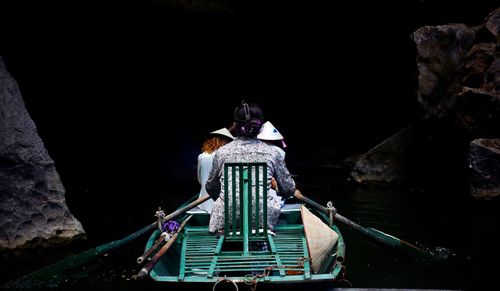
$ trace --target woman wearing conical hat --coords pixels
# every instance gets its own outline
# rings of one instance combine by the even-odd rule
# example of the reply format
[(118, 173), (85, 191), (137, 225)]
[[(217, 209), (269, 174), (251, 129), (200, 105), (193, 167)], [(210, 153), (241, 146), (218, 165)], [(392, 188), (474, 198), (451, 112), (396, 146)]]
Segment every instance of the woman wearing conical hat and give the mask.
[[(257, 138), (270, 145), (277, 149), (284, 159), (286, 154), (284, 150), (286, 147), (283, 136), (271, 122), (269, 120), (263, 124), (260, 132), (257, 136)], [(272, 178), (272, 186), (269, 190), (268, 196), (273, 198), (280, 202), (281, 207), (283, 208), (284, 202), (280, 196), (278, 196), (276, 192), (277, 188), (276, 182), (274, 178)]]
[(276, 147), (284, 159), (286, 153), (285, 153), (284, 149), (287, 147), (284, 141), (284, 137), (270, 121), (268, 121), (263, 124), (260, 132), (257, 136), (257, 138), (271, 145)]
[[(207, 180), (209, 176), (210, 172), (212, 168), (213, 159), (216, 151), (221, 147), (232, 141), (234, 138), (229, 131), (225, 128), (221, 128), (221, 129), (211, 132), (207, 137), (202, 146), (201, 152), (198, 157), (197, 174), (198, 180), (201, 186), (199, 197), (204, 196), (207, 192), (205, 186)], [(209, 213), (211, 213), (214, 201), (211, 198), (203, 203), (197, 207)]]

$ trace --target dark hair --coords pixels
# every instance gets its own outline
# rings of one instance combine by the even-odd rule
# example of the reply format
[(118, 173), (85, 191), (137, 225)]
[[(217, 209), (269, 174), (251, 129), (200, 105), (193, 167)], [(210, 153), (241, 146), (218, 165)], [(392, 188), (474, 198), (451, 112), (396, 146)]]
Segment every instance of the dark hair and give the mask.
[(234, 119), (236, 123), (236, 129), (239, 136), (256, 137), (260, 130), (263, 123), (263, 112), (257, 104), (253, 103), (247, 103), (244, 99), (238, 107), (234, 110)]

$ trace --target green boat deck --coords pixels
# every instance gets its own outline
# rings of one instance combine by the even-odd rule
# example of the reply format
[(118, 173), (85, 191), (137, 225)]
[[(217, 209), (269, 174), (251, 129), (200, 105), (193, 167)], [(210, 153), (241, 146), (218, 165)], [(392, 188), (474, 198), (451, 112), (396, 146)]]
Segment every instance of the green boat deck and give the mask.
[[(267, 227), (267, 174), (266, 163), (256, 163), (246, 164), (234, 163), (225, 165), (225, 190), (225, 216), (224, 230), (217, 234), (210, 234), (208, 230), (209, 213), (194, 210), (187, 213), (194, 216), (188, 223), (172, 247), (153, 268), (149, 275), (156, 281), (171, 282), (217, 282), (222, 278), (236, 282), (246, 282), (250, 279), (258, 277), (259, 282), (305, 282), (313, 280), (335, 280), (341, 273), (345, 247), (342, 237), (336, 226), (331, 227), (339, 234), (339, 238), (320, 271), (312, 274), (308, 249), (301, 218), (299, 205), (284, 207), (277, 224), (271, 232)], [(152, 246), (161, 233), (157, 230), (149, 239), (146, 250)], [(322, 213), (315, 214), (326, 222), (328, 218)], [(237, 190), (243, 195), (236, 195)]]
[[(307, 248), (301, 224), (290, 225), (287, 221), (300, 221), (300, 212), (296, 208), (282, 213), (279, 224), (275, 228), (275, 235), (271, 235), (274, 244), (268, 252), (260, 251), (250, 251), (251, 256), (244, 258), (241, 251), (227, 250), (223, 247), (224, 237), (209, 234), (206, 224), (208, 223), (209, 214), (195, 211), (191, 212), (193, 216), (190, 222), (192, 226), (187, 226), (175, 244), (153, 269), (149, 275), (156, 281), (163, 282), (216, 282), (221, 277), (227, 276), (227, 279), (237, 282), (245, 282), (245, 275), (260, 273), (264, 274), (267, 267), (278, 266), (285, 266), (285, 268), (275, 268), (265, 277), (260, 280), (264, 282), (303, 282), (321, 280), (335, 280), (339, 275), (344, 257), (345, 247), (342, 236), (336, 226), (331, 227), (339, 234), (339, 239), (322, 271), (316, 274), (306, 272), (306, 266), (309, 266), (309, 261), (300, 260), (307, 255)], [(149, 249), (154, 243), (161, 233), (157, 229), (150, 238), (145, 249)], [(229, 248), (239, 246), (227, 242)], [(186, 253), (182, 256), (183, 247)]]
[(179, 280), (183, 280), (188, 276), (211, 278), (215, 277), (234, 276), (243, 276), (257, 272), (262, 273), (269, 267), (273, 268), (272, 273), (276, 275), (283, 276), (290, 272), (297, 273), (303, 273), (305, 279), (310, 277), (310, 270), (309, 261), (303, 259), (308, 257), (307, 247), (303, 233), (303, 229), (301, 225), (294, 226), (286, 226), (276, 229), (276, 236), (269, 235), (268, 239), (270, 243), (268, 251), (252, 251), (246, 255), (242, 255), (241, 251), (222, 250), (224, 240), (224, 236), (217, 237), (209, 234), (206, 227), (195, 227), (186, 229), (184, 244), (185, 250), (181, 257)]

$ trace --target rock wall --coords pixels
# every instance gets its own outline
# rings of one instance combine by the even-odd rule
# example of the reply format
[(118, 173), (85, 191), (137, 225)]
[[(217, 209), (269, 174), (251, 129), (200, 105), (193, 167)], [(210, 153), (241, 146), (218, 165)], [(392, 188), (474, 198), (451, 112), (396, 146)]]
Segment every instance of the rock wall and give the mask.
[(381, 183), (404, 182), (413, 176), (411, 172), (415, 167), (415, 162), (410, 159), (415, 151), (416, 141), (414, 140), (415, 132), (414, 126), (410, 126), (400, 131), (373, 148), (365, 154), (359, 158), (355, 164), (351, 174), (355, 181), (362, 183)]
[[(417, 99), (422, 109), (422, 118), (370, 150), (357, 161), (351, 174), (356, 181), (367, 183), (373, 182), (380, 183), (407, 182), (415, 178), (416, 183), (420, 184), (434, 177), (445, 178), (441, 173), (445, 173), (456, 180), (467, 180), (467, 172), (466, 161), (469, 154), (468, 144), (473, 140), (483, 138), (500, 138), (500, 7), (485, 18), (484, 23), (478, 26), (470, 27), (464, 24), (454, 24), (420, 27), (412, 36), (417, 49), (418, 87)], [(483, 179), (487, 167), (491, 167), (493, 172), (496, 173), (491, 161), (496, 161), (494, 155), (473, 141), (471, 145), (469, 160), (474, 172), (470, 180), (472, 195), (477, 198), (500, 196), (499, 188), (492, 186), (491, 181)], [(443, 185), (450, 184), (443, 180)], [(480, 183), (485, 183), (483, 188)]]
[(0, 249), (16, 249), (65, 243), (85, 235), (81, 224), (70, 212), (65, 201), (65, 190), (57, 172), (54, 163), (44, 146), (43, 142), (38, 135), (36, 126), (27, 111), (17, 83), (10, 75), (6, 69), (0, 56)]
[(485, 136), (500, 136), (500, 81), (500, 37), (498, 33), (500, 25), (500, 8), (491, 13), (481, 26), (469, 27), (463, 24), (452, 24), (432, 27), (428, 26), (423, 27), (414, 32), (413, 37), (417, 50), (417, 65), (419, 73), (417, 99), (423, 110), (425, 119), (436, 120), (447, 120), (451, 126), (464, 129), (467, 138), (473, 139)]
[(491, 199), (500, 196), (500, 139), (476, 139), (470, 143), (469, 166), (471, 170), (471, 176), (470, 180), (471, 190), (471, 195), (476, 198)]

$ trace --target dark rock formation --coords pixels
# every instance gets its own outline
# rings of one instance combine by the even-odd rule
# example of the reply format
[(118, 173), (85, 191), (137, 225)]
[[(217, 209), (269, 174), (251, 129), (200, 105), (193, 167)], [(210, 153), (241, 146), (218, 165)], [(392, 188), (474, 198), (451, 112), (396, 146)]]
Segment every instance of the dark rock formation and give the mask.
[(419, 72), (419, 83), (418, 100), (424, 111), (424, 119), (445, 119), (449, 121), (451, 126), (463, 128), (468, 138), (472, 139), (484, 136), (498, 136), (500, 132), (500, 72), (500, 38), (498, 34), (500, 23), (500, 8), (490, 14), (483, 25), (471, 28), (461, 24), (454, 24), (432, 27), (423, 27), (417, 30), (413, 35), (417, 50), (417, 64)]
[(53, 161), (44, 146), (43, 142), (37, 134), (37, 130), (26, 109), (18, 86), (15, 80), (9, 75), (1, 58), (0, 59), (0, 249), (12, 249), (52, 245), (58, 243), (64, 243), (84, 235), (84, 231), (80, 223), (69, 211), (65, 201), (65, 190), (61, 182)]
[(500, 8), (499, 8), (488, 15), (488, 16), (485, 23), (485, 27), (496, 37), (500, 37)]
[(469, 28), (463, 24), (453, 24), (433, 27), (426, 26), (419, 29), (412, 35), (417, 48), (417, 64), (419, 72), (418, 83), (418, 102), (424, 107), (424, 113), (426, 118), (441, 118), (449, 116), (455, 107), (457, 95), (462, 90), (462, 81), (464, 74), (466, 53), (471, 49), (475, 39), (475, 29)]
[[(445, 122), (449, 124), (443, 130), (453, 129), (461, 133), (455, 139), (461, 138), (463, 143), (468, 143), (472, 140), (485, 137), (500, 137), (500, 8), (492, 12), (486, 19), (483, 25), (471, 28), (460, 24), (421, 28), (413, 34), (418, 53), (417, 60), (419, 72), (419, 87), (418, 100), (424, 110), (426, 118), (432, 122)], [(498, 157), (494, 155), (494, 150), (487, 143), (488, 139), (479, 139), (472, 142), (470, 152), (465, 151), (455, 159), (464, 159), (469, 153), (469, 164), (472, 169), (471, 184), (471, 195), (477, 198), (490, 198), (498, 194)]]
[(365, 154), (356, 162), (351, 175), (357, 182), (364, 183), (380, 183), (403, 182), (411, 178), (410, 172), (414, 167), (414, 162), (408, 157), (412, 157), (415, 150), (416, 143), (414, 139), (414, 128), (410, 126), (392, 136), (373, 148)]
[[(417, 99), (423, 110), (422, 119), (376, 146), (358, 160), (351, 174), (357, 182), (404, 182), (412, 180), (416, 175), (421, 180), (432, 180), (433, 176), (415, 172), (427, 171), (438, 168), (449, 177), (461, 177), (467, 173), (466, 162), (469, 141), (479, 138), (496, 138), (500, 136), (500, 8), (492, 12), (481, 26), (469, 27), (463, 24), (452, 24), (432, 27), (428, 26), (419, 29), (412, 35), (417, 49), (417, 65), (419, 73)], [(478, 190), (479, 183), (472, 187)], [(477, 183), (485, 180), (473, 179)], [(484, 166), (491, 164), (483, 161)], [(473, 194), (477, 197), (486, 195)], [(492, 157), (486, 154), (485, 158)]]
[(500, 139), (478, 139), (470, 142), (469, 165), (471, 172), (471, 195), (476, 198), (489, 199), (500, 196)]

